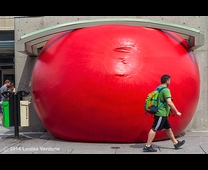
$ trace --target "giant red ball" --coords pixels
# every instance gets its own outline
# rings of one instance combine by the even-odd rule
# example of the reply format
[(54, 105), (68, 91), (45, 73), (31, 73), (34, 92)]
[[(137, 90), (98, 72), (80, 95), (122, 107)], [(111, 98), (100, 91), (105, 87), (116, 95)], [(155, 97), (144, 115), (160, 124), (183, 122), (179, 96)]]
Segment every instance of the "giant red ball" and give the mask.
[[(176, 106), (182, 114), (182, 117), (174, 116), (169, 117), (173, 132), (177, 136), (183, 132), (189, 124), (195, 112), (199, 98), (200, 82), (198, 66), (194, 53), (190, 50), (186, 41), (176, 33), (173, 32), (137, 26), (115, 24), (87, 27), (80, 29), (58, 33), (47, 42), (40, 53), (35, 64), (32, 76), (32, 95), (36, 112), (46, 130), (56, 137), (64, 140), (90, 142), (117, 142), (121, 143), (134, 142), (146, 142), (148, 133), (151, 127), (153, 120), (152, 116), (144, 113), (144, 103), (148, 93), (154, 90), (160, 83), (160, 79), (163, 74), (169, 74), (171, 77), (171, 83), (169, 87)], [(169, 139), (164, 131), (160, 131), (156, 133), (155, 141)]]

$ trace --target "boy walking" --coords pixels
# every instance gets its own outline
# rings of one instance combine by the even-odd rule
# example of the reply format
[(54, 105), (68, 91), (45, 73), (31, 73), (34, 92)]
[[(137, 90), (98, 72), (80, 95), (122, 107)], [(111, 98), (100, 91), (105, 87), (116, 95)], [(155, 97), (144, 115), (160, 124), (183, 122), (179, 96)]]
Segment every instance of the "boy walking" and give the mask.
[(157, 131), (159, 131), (165, 129), (167, 135), (173, 143), (175, 148), (176, 149), (180, 148), (185, 142), (185, 140), (180, 141), (176, 140), (176, 139), (171, 128), (171, 126), (168, 120), (170, 109), (174, 110), (177, 116), (181, 116), (181, 114), (177, 109), (172, 100), (171, 93), (168, 87), (171, 84), (170, 83), (170, 76), (168, 75), (163, 75), (161, 78), (161, 85), (159, 85), (159, 88), (166, 87), (167, 87), (162, 90), (161, 91), (159, 95), (159, 101), (158, 105), (159, 105), (165, 101), (166, 101), (167, 104), (163, 105), (154, 116), (154, 121), (152, 127), (149, 132), (147, 142), (144, 148), (143, 149), (144, 152), (157, 152), (157, 150), (152, 147), (152, 142), (154, 139)]

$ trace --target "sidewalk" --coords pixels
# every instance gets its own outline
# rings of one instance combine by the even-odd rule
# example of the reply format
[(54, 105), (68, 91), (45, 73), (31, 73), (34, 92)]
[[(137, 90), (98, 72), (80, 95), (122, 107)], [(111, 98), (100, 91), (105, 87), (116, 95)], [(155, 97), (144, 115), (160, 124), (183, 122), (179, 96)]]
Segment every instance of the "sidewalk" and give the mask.
[(186, 140), (186, 142), (179, 150), (175, 150), (171, 141), (169, 140), (153, 142), (153, 147), (158, 151), (153, 153), (147, 153), (142, 151), (143, 147), (144, 147), (144, 143), (130, 143), (126, 144), (114, 143), (95, 143), (73, 142), (58, 139), (54, 137), (48, 132), (29, 132), (19, 133), (19, 138), (16, 138), (14, 132), (14, 127), (7, 128), (0, 126), (0, 154), (208, 154), (208, 131), (204, 132), (184, 132), (184, 135), (177, 138), (177, 139), (182, 140)]

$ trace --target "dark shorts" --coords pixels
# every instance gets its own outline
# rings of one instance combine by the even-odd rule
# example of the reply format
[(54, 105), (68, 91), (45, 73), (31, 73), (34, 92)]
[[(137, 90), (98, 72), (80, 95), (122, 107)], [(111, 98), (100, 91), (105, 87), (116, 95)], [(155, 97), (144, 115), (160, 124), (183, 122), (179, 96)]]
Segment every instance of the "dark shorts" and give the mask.
[(154, 116), (154, 122), (152, 126), (152, 130), (155, 131), (157, 131), (171, 128), (171, 126), (168, 120), (168, 117)]

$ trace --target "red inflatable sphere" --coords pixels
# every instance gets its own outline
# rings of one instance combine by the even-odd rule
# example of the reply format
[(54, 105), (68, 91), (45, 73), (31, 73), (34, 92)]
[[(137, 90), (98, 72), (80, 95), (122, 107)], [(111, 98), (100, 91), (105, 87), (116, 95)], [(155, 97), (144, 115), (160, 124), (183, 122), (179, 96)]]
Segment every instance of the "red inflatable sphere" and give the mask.
[[(42, 50), (36, 61), (32, 77), (32, 93), (34, 101), (34, 107), (43, 125), (50, 133), (56, 137), (64, 140), (90, 142), (117, 142), (121, 143), (138, 142), (146, 142), (153, 120), (152, 116), (144, 113), (144, 102), (148, 93), (154, 90), (160, 83), (160, 79), (163, 74), (169, 74), (171, 77), (171, 83), (170, 88), (174, 102), (178, 109), (182, 113), (181, 117), (171, 115), (169, 119), (174, 133), (177, 136), (183, 132), (190, 122), (196, 109), (199, 97), (200, 84), (198, 65), (195, 57), (193, 53), (189, 48), (187, 42), (181, 37), (173, 32), (136, 26), (122, 25), (115, 25), (103, 25), (91, 27), (60, 33), (49, 40)], [(168, 139), (164, 130), (156, 133), (155, 141)]]

